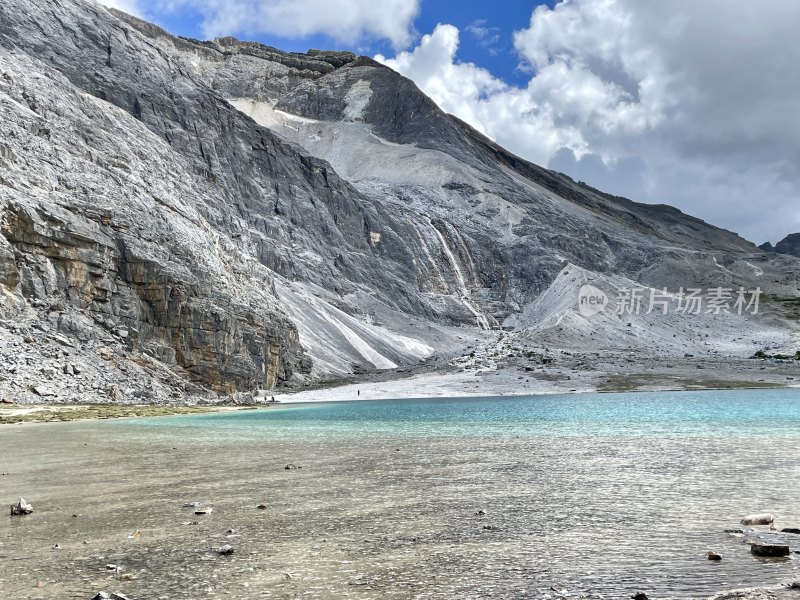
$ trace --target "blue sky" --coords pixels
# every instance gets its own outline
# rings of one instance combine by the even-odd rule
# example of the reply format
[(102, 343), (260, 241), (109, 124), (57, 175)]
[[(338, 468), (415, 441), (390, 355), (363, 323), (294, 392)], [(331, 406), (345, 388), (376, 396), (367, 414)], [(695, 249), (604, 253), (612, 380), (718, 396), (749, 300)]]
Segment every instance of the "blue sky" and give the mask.
[(800, 230), (800, 122), (795, 116), (800, 100), (800, 39), (795, 28), (800, 19), (800, 3), (795, 0), (721, 0), (650, 2), (639, 0), (497, 1), (492, 3), (473, 0), (100, 0), (153, 21), (175, 34), (204, 39), (223, 34), (254, 40), (286, 50), (304, 52), (310, 48), (345, 49), (376, 57), (412, 80), (447, 112), (458, 116), (516, 154), (607, 191), (639, 201), (670, 204), (714, 224), (737, 232), (754, 242), (775, 241)]
[[(485, 68), (509, 83), (524, 84), (529, 76), (519, 69), (520, 57), (514, 50), (513, 33), (528, 26), (534, 8), (541, 3), (552, 8), (556, 0), (544, 3), (515, 0), (502, 0), (492, 3), (476, 0), (421, 0), (418, 16), (413, 23), (413, 29), (417, 37), (430, 32), (440, 23), (452, 24), (463, 32), (459, 49), (459, 60), (472, 63)], [(348, 44), (328, 35), (318, 34), (301, 37), (259, 33), (244, 36), (240, 31), (237, 36), (256, 41), (288, 51), (304, 52), (311, 48), (351, 50), (369, 56), (377, 54), (391, 55), (395, 49), (387, 40), (374, 35), (365, 37), (354, 44)], [(202, 39), (206, 37), (203, 30), (204, 13), (190, 5), (182, 5), (179, 10), (165, 11), (143, 4), (145, 15), (173, 34)]]

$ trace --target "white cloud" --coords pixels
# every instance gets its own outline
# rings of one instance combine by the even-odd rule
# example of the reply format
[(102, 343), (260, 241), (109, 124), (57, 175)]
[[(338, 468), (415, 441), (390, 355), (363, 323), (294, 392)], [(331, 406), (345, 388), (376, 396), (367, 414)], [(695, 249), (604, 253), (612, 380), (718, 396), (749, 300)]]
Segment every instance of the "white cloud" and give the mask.
[(141, 16), (142, 12), (137, 0), (100, 0), (100, 3), (107, 7), (115, 8), (132, 15)]
[(158, 10), (172, 10), (190, 8), (200, 13), (204, 19), (202, 26), (204, 35), (208, 37), (239, 34), (244, 35), (268, 34), (300, 38), (317, 34), (324, 34), (344, 43), (353, 44), (365, 38), (387, 39), (396, 47), (406, 46), (412, 39), (413, 22), (419, 11), (420, 0), (383, 0), (379, 2), (372, 0), (167, 0), (159, 3)]
[(721, 226), (732, 228), (758, 242), (800, 230), (800, 123), (795, 114), (800, 102), (800, 41), (794, 26), (800, 19), (800, 3), (784, 0), (756, 4), (743, 0), (675, 0), (666, 4), (634, 0), (571, 0), (549, 8), (541, 5), (533, 13), (529, 26), (515, 34), (514, 45), (531, 77), (526, 87), (510, 87), (484, 69), (457, 61), (459, 33), (454, 26), (440, 25), (411, 52), (402, 52), (393, 59), (378, 58), (412, 79), (447, 111), (461, 117), (518, 154), (569, 173), (614, 193), (621, 193), (639, 200), (670, 203)]

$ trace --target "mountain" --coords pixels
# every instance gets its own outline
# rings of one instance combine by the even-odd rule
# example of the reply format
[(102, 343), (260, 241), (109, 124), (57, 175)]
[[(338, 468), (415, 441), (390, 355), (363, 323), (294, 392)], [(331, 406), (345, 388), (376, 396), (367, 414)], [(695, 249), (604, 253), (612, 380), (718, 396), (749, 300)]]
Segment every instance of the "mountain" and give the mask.
[(771, 252), (799, 257), (800, 257), (800, 233), (795, 233), (787, 236), (773, 247), (771, 243), (767, 242), (758, 247), (766, 252)]
[[(493, 338), (499, 328), (534, 339), (552, 333), (542, 299), (560, 297), (567, 273), (661, 289), (697, 286), (762, 288), (773, 299), (797, 298), (800, 260), (761, 251), (748, 241), (667, 206), (641, 204), (606, 194), (515, 156), (458, 119), (444, 113), (409, 80), (369, 58), (343, 52), (288, 53), (260, 44), (228, 38), (204, 41), (181, 38), (124, 13), (85, 0), (5, 0), (0, 6), (0, 282), (3, 292), (0, 353), (12, 370), (1, 383), (3, 395), (25, 399), (106, 397), (149, 400), (308, 384), (357, 372), (391, 369), (464, 353), (467, 345)], [(777, 301), (768, 321), (733, 317), (738, 332), (770, 332), (787, 341), (796, 326)], [(584, 324), (557, 336), (561, 347), (585, 343)]]

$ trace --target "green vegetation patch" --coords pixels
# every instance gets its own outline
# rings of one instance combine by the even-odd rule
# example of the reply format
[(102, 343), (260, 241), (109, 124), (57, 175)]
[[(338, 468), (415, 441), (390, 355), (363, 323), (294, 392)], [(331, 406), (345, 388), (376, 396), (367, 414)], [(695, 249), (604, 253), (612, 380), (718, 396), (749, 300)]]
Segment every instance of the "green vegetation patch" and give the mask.
[(672, 377), (659, 375), (645, 374), (633, 374), (629, 375), (610, 375), (598, 387), (598, 392), (619, 392), (638, 391), (654, 386), (663, 387), (678, 390), (729, 389), (774, 388), (785, 387), (780, 384), (768, 382), (693, 378), (676, 376)]
[[(211, 412), (215, 409), (208, 407), (134, 405), (96, 404), (94, 405), (72, 405), (35, 407), (28, 405), (13, 405), (0, 410), (0, 425), (5, 424), (55, 422), (95, 419), (106, 419), (136, 417), (149, 417), (175, 415), (185, 415)], [(34, 408), (38, 410), (25, 410)]]

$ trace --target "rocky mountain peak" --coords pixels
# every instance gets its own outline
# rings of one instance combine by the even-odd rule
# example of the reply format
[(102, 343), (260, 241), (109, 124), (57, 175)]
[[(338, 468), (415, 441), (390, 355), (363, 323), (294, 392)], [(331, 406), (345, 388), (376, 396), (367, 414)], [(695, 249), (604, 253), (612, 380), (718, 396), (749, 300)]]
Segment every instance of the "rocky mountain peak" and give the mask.
[(787, 236), (773, 247), (769, 241), (758, 247), (765, 252), (769, 252), (783, 254), (800, 257), (800, 233), (795, 233)]

